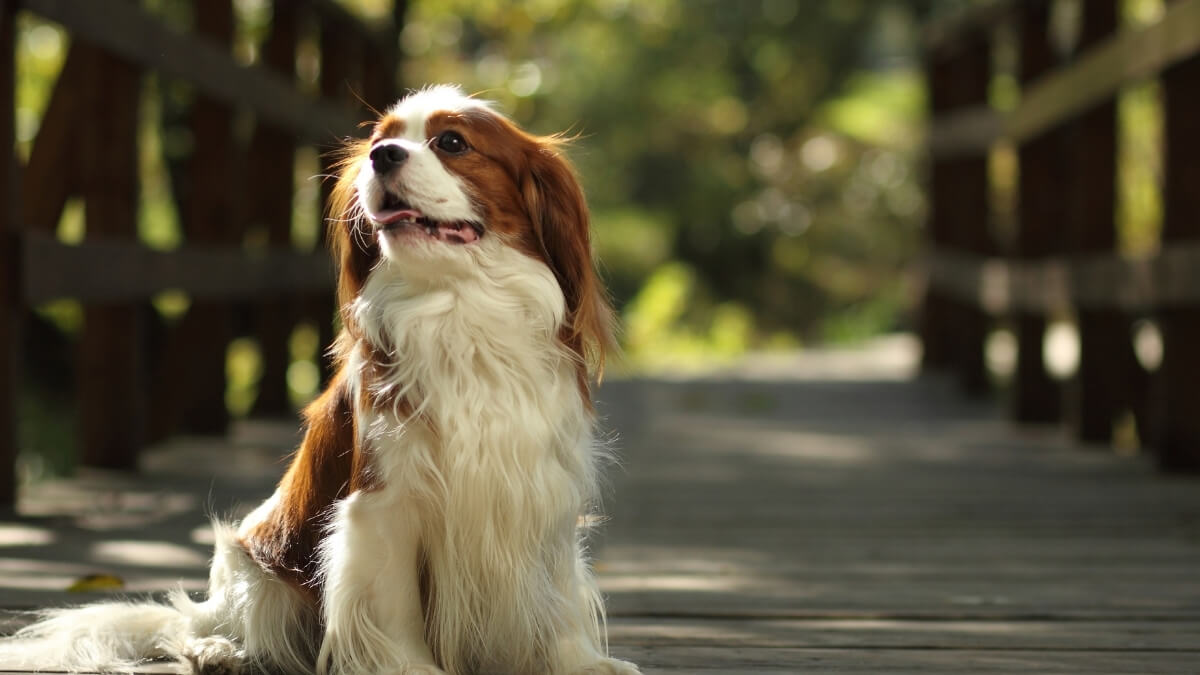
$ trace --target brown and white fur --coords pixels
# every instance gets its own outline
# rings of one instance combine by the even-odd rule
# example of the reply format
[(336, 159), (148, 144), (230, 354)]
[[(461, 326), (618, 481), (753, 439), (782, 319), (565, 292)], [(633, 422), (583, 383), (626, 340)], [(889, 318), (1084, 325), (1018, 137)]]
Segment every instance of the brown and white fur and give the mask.
[(330, 673), (336, 675), (638, 673), (633, 665), (607, 657), (601, 601), (576, 528), (596, 499), (597, 459), (589, 385), (611, 343), (609, 307), (593, 267), (585, 198), (556, 140), (526, 134), (483, 102), (445, 85), (412, 93), (380, 117), (369, 140), (348, 146), (331, 202), (331, 240), (338, 263), (342, 332), (332, 352), (339, 369), (326, 391), (306, 409), (306, 437), (274, 494), (237, 525), (218, 525), (207, 600), (195, 603), (179, 591), (170, 605), (109, 603), (51, 612), (0, 647), (17, 664), (43, 669), (116, 668), (150, 658), (176, 658), (194, 672)]

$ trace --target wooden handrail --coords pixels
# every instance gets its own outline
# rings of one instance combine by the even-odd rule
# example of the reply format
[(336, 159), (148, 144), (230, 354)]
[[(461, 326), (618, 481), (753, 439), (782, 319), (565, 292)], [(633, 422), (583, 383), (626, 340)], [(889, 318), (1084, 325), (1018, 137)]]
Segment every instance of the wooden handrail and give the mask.
[[(20, 183), (24, 188), (2, 200), (10, 213), (0, 223), (0, 353), (13, 353), (29, 307), (67, 297), (84, 304), (85, 319), (77, 356), (80, 452), (86, 464), (132, 468), (144, 443), (171, 434), (186, 420), (192, 431), (223, 432), (230, 418), (224, 402), (226, 350), (239, 327), (237, 316), (252, 316), (252, 331), (267, 355), (256, 411), (271, 414), (289, 410), (285, 381), (290, 331), (301, 317), (317, 317), (324, 341), (332, 341), (333, 267), (324, 249), (309, 253), (290, 248), (286, 234), (294, 209), (291, 197), (294, 145), (328, 146), (358, 131), (359, 116), (348, 96), (350, 82), (371, 105), (384, 105), (395, 92), (393, 77), (403, 2), (398, 2), (389, 20), (370, 27), (330, 0), (279, 0), (262, 60), (243, 66), (229, 53), (234, 11), (229, 0), (197, 0), (194, 32), (179, 31), (133, 2), (110, 0), (5, 0), (0, 3), (0, 83), (13, 101), (14, 13), (26, 10), (61, 25), (75, 41), (39, 130), (32, 158), (22, 172), (17, 162), (0, 163), (0, 178), (17, 168), (19, 174), (0, 181), (0, 194)], [(192, 199), (178, 203), (186, 243), (175, 251), (153, 251), (137, 240), (137, 105), (146, 71), (191, 84), (197, 94), (187, 118), (197, 146), (185, 170)], [(0, 508), (14, 501), (16, 359), (0, 359)], [(291, 60), (304, 19), (311, 17), (343, 41), (321, 40), (321, 97), (306, 95), (297, 88)], [(144, 302), (164, 290), (179, 290), (195, 300), (178, 322), (168, 325), (154, 346), (146, 343)], [(65, 245), (50, 234), (69, 195), (83, 196), (88, 224), (86, 240), (78, 245)], [(254, 115), (254, 140), (248, 144), (231, 133), (231, 120), (243, 111)], [(247, 226), (268, 223), (269, 248), (242, 246)], [(88, 150), (67, 176), (59, 173), (63, 148)], [(0, 134), (12, 147), (12, 105), (0, 113)], [(76, 104), (98, 112), (96, 124), (74, 125)], [(236, 153), (270, 158), (266, 172), (259, 163), (236, 160)], [(21, 209), (22, 197), (39, 200), (40, 209)], [(247, 206), (240, 200), (247, 189), (257, 198)], [(245, 173), (259, 180), (236, 186)], [(194, 195), (219, 195), (203, 201)]]
[(1075, 63), (1056, 70), (1036, 82), (1024, 93), (1018, 107), (1007, 115), (985, 106), (956, 111), (933, 121), (929, 130), (929, 150), (938, 157), (984, 153), (994, 143), (1002, 138), (1017, 142), (1029, 140), (1071, 119), (1115, 94), (1121, 87), (1151, 76), (1200, 51), (1200, 0), (1180, 0), (1170, 4), (1159, 21), (1143, 28), (1122, 31), (1098, 46), (1083, 53)]
[(206, 93), (236, 106), (246, 106), (262, 117), (295, 133), (308, 141), (324, 145), (354, 132), (359, 121), (352, 112), (337, 105), (306, 96), (297, 91), (291, 83), (263, 68), (239, 65), (230, 55), (202, 38), (178, 32), (136, 5), (130, 3), (89, 0), (21, 0), (22, 6), (64, 26), (72, 33), (133, 62), (188, 81)]
[(1069, 259), (1058, 257), (1035, 260), (1016, 260), (993, 257), (982, 257), (949, 250), (934, 250), (927, 256), (924, 264), (929, 283), (944, 293), (996, 315), (1020, 311), (1045, 314), (1063, 313), (1075, 308), (1119, 309), (1131, 312), (1148, 312), (1159, 308), (1200, 304), (1200, 244), (1175, 244), (1150, 257), (1126, 258), (1108, 255), (1077, 256)]
[[(927, 285), (920, 321), (926, 368), (952, 370), (966, 392), (983, 393), (991, 389), (985, 362), (991, 317), (1003, 317), (1014, 338), (1016, 356), (1007, 393), (1011, 417), (1021, 423), (1069, 422), (1076, 438), (1089, 443), (1109, 443), (1127, 411), (1134, 415), (1139, 441), (1153, 447), (1163, 469), (1200, 471), (1200, 401), (1193, 382), (1200, 363), (1195, 346), (1200, 340), (1200, 232), (1196, 184), (1200, 67), (1200, 0), (1172, 0), (1159, 20), (1145, 27), (1120, 30), (1118, 0), (1082, 2), (1078, 39), (1070, 59), (1063, 60), (1051, 30), (1054, 16), (1046, 0), (1013, 1), (1021, 100), (1010, 113), (995, 110), (978, 91), (995, 75), (991, 57), (979, 68), (978, 56), (994, 47), (994, 24), (964, 20), (929, 44), (927, 69), (934, 115), (927, 137), (931, 158), (930, 252), (924, 262)], [(1119, 135), (1117, 101), (1121, 88), (1157, 77), (1162, 91), (1163, 222), (1157, 255), (1131, 259), (1119, 253), (1115, 212)], [(988, 225), (995, 212), (989, 198), (988, 154), (996, 141), (1010, 142), (1017, 158), (1015, 223), (1003, 241)], [(1070, 316), (1079, 331), (1079, 360), (1072, 386), (1064, 388), (1051, 374), (1044, 353), (1049, 318)], [(1162, 364), (1152, 375), (1139, 363), (1130, 335), (1137, 317), (1152, 317), (1161, 329)]]
[(331, 290), (333, 283), (332, 265), (325, 251), (306, 253), (292, 250), (191, 246), (172, 251), (156, 251), (126, 240), (88, 240), (78, 245), (66, 245), (45, 234), (30, 232), (21, 236), (21, 285), (23, 301), (31, 305), (61, 298), (72, 298), (87, 302), (106, 302), (140, 300), (164, 290), (179, 289), (194, 297), (246, 298), (259, 297), (275, 292), (318, 292)]

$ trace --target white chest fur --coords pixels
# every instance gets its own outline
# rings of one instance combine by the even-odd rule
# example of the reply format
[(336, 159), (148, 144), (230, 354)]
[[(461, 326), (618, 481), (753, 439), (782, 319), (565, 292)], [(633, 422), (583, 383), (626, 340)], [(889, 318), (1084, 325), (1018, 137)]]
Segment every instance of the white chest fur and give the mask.
[[(558, 463), (580, 489), (592, 483), (590, 437), (591, 419), (577, 385), (574, 357), (556, 339), (564, 314), (564, 299), (551, 272), (540, 263), (494, 240), (466, 252), (476, 259), (453, 274), (443, 268), (435, 279), (424, 278), (417, 264), (385, 263), (372, 272), (352, 311), (376, 358), (382, 359), (367, 377), (363, 368), (357, 386), (369, 388), (372, 400), (393, 402), (392, 409), (362, 410), (362, 432), (383, 479), (404, 480), (393, 472), (409, 463), (407, 445), (424, 441), (432, 444), (429, 469), (437, 469), (444, 479), (453, 480), (456, 474), (492, 470), (496, 481), (517, 485), (528, 479), (519, 475), (542, 468), (544, 462)], [(400, 401), (413, 408), (402, 412)]]
[[(596, 633), (590, 576), (582, 568), (575, 523), (595, 493), (596, 475), (590, 413), (578, 387), (574, 357), (556, 338), (564, 314), (563, 297), (551, 272), (543, 265), (498, 242), (482, 242), (460, 273), (424, 279), (419, 270), (382, 267), (373, 271), (352, 310), (365, 338), (386, 361), (368, 369), (360, 362), (356, 385), (372, 394), (355, 400), (406, 401), (408, 405), (359, 410), (360, 436), (381, 489), (370, 495), (370, 512), (381, 518), (403, 511), (420, 515), (396, 519), (395, 526), (419, 528), (419, 556), (432, 586), (425, 614), (430, 644), (441, 660), (483, 672), (537, 672), (556, 663), (555, 645), (568, 636)], [(387, 531), (383, 523), (369, 529)]]

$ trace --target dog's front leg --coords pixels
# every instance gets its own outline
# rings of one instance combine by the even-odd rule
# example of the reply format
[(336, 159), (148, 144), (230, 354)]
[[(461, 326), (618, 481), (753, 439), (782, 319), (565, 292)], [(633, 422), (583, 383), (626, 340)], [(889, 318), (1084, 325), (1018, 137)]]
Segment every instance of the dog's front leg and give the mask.
[(566, 584), (562, 591), (566, 597), (575, 598), (574, 612), (568, 615), (569, 627), (564, 638), (558, 645), (558, 662), (565, 673), (572, 675), (641, 675), (638, 667), (632, 663), (608, 657), (603, 622), (603, 604), (598, 587), (581, 549), (577, 543), (574, 558), (574, 573), (566, 576)]
[(419, 522), (411, 505), (381, 492), (357, 492), (341, 502), (331, 525), (330, 534), (321, 546), (325, 577), (323, 605), (325, 632), (318, 660), (317, 675), (439, 675), (444, 672), (436, 667), (432, 653), (425, 641), (419, 577)]

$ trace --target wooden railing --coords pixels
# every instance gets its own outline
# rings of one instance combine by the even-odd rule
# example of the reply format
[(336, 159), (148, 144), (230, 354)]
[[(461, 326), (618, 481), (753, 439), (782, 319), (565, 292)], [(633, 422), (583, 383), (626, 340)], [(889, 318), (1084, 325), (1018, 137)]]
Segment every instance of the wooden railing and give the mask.
[[(369, 117), (366, 106), (385, 107), (396, 95), (397, 38), (405, 3), (399, 0), (390, 24), (371, 28), (329, 0), (275, 1), (270, 34), (260, 46), (258, 64), (243, 66), (233, 56), (234, 15), (231, 0), (196, 0), (191, 34), (172, 30), (164, 20), (125, 0), (5, 0), (0, 7), (0, 147), (14, 148), (14, 21), (22, 10), (63, 26), (72, 42), (27, 161), (0, 161), (0, 381), (0, 507), (15, 499), (16, 407), (21, 368), (20, 331), (34, 304), (67, 297), (83, 303), (84, 319), (76, 361), (81, 460), (90, 465), (131, 468), (147, 439), (162, 437), (184, 423), (191, 430), (222, 432), (229, 421), (224, 399), (226, 349), (240, 326), (247, 324), (260, 343), (264, 366), (255, 410), (266, 415), (287, 410), (287, 338), (298, 321), (313, 318), (326, 345), (332, 334), (332, 268), (324, 251), (299, 251), (291, 240), (296, 149), (311, 145), (322, 152), (322, 174), (330, 161), (324, 154)], [(177, 203), (185, 243), (173, 251), (150, 250), (137, 240), (138, 176), (138, 109), (147, 72), (188, 84), (197, 92), (187, 121), (195, 150), (186, 160)], [(192, 302), (155, 350), (144, 343), (151, 296), (168, 288), (185, 292)], [(298, 40), (319, 32), (320, 97), (303, 94), (295, 72)], [(61, 243), (54, 233), (68, 198), (83, 197), (86, 238), (79, 244)], [(243, 242), (252, 223), (266, 228), (266, 246), (249, 247)], [(236, 122), (248, 114), (254, 122), (248, 139), (240, 140)], [(323, 208), (329, 185), (323, 185), (319, 208)]]
[[(999, 319), (1006, 321), (1015, 335), (1017, 354), (1010, 401), (1013, 418), (1022, 422), (1068, 422), (1079, 440), (1109, 442), (1118, 415), (1131, 411), (1143, 443), (1153, 448), (1165, 469), (1200, 470), (1200, 314), (1200, 70), (1200, 0), (1172, 0), (1159, 20), (1140, 28), (1120, 28), (1118, 0), (1089, 0), (1081, 3), (1076, 45), (1064, 55), (1051, 38), (1051, 2), (1044, 0), (994, 2), (931, 27), (926, 60), (932, 110), (928, 286), (921, 326), (926, 367), (954, 371), (969, 392), (988, 388), (984, 341)], [(1120, 254), (1115, 219), (1117, 167), (1117, 97), (1123, 87), (1154, 78), (1161, 84), (1163, 125), (1163, 224), (1157, 253), (1136, 259)], [(993, 231), (988, 156), (999, 142), (1015, 147), (1018, 166), (1016, 220), (1012, 240), (1002, 243)], [(1073, 316), (1081, 344), (1077, 374), (1065, 388), (1047, 373), (1042, 344), (1049, 316)], [(1002, 113), (989, 106), (989, 86), (995, 74), (993, 42), (1001, 25), (1016, 31), (1020, 100), (1014, 109)], [(1158, 325), (1164, 350), (1160, 368), (1149, 374), (1135, 357), (1131, 337), (1133, 321), (1149, 318)]]

